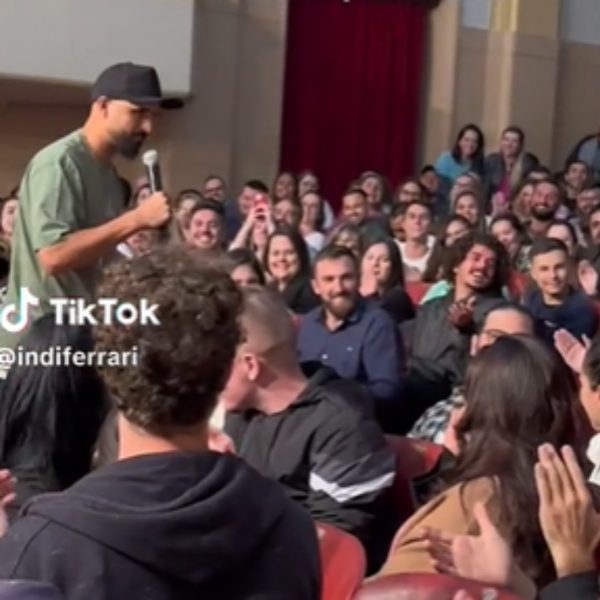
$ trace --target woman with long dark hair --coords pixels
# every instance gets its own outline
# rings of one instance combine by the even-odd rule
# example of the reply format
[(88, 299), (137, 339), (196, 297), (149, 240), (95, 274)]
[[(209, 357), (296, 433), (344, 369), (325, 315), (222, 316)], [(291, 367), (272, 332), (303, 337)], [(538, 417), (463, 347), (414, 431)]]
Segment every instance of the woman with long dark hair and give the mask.
[(386, 575), (405, 572), (434, 572), (421, 531), (425, 526), (457, 534), (475, 534), (478, 526), (474, 514), (475, 504), (482, 504), (514, 553), (518, 568), (540, 585), (553, 579), (552, 563), (537, 518), (538, 497), (532, 472), (537, 461), (537, 447), (547, 442), (558, 448), (568, 444), (577, 444), (580, 422), (575, 378), (558, 355), (535, 338), (524, 336), (505, 336), (479, 352), (468, 368), (464, 391), (466, 405), (455, 427), (458, 455), (455, 463), (443, 476), (442, 492), (423, 507), (400, 528), (382, 574)]
[(460, 176), (474, 171), (481, 179), (484, 174), (485, 138), (481, 130), (476, 124), (467, 124), (459, 132), (452, 150), (442, 153), (435, 163), (435, 170), (441, 179), (443, 192), (447, 194), (455, 180)]
[(396, 323), (401, 323), (415, 317), (414, 307), (410, 298), (404, 289), (404, 271), (400, 252), (396, 243), (388, 237), (379, 241), (374, 241), (366, 248), (361, 261), (361, 286), (360, 291), (362, 296), (377, 303), (390, 314)]
[(298, 230), (284, 226), (280, 226), (269, 236), (266, 246), (263, 264), (270, 278), (272, 287), (278, 290), (290, 310), (296, 314), (305, 314), (320, 304), (318, 297), (313, 292), (310, 280), (310, 261), (308, 248), (302, 236)]
[[(76, 352), (90, 353), (94, 348), (91, 330), (86, 326), (56, 325), (54, 315), (50, 314), (34, 322), (20, 343), (23, 355), (31, 358), (28, 365), (16, 364), (11, 368), (2, 388), (0, 400), (0, 467), (9, 469), (17, 479), (17, 500), (20, 505), (31, 496), (46, 492), (64, 490), (91, 470), (93, 452), (101, 427), (108, 412), (109, 405), (105, 385), (93, 365), (58, 364), (57, 356), (68, 347), (72, 359)], [(54, 360), (41, 364), (44, 352), (55, 352)]]

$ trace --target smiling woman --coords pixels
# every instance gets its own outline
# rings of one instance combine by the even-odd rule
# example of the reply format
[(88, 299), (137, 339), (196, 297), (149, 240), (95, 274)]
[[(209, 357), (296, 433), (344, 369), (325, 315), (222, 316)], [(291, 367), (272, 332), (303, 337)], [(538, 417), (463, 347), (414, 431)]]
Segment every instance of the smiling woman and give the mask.
[(310, 281), (310, 264), (308, 251), (305, 241), (297, 230), (281, 225), (268, 239), (265, 254), (264, 264), (273, 286), (280, 292), (289, 309), (298, 314), (303, 314), (318, 306), (319, 302), (312, 289)]

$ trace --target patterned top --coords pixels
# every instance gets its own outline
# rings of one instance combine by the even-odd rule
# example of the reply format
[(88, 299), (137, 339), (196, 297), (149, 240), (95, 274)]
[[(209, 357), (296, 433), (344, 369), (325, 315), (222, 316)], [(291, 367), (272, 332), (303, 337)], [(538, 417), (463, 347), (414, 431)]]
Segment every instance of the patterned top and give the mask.
[(463, 392), (461, 386), (455, 386), (450, 397), (437, 403), (426, 411), (415, 424), (412, 429), (408, 434), (409, 438), (422, 440), (432, 442), (438, 444), (443, 444), (444, 435), (449, 423), (452, 412), (456, 409), (464, 406), (465, 402)]

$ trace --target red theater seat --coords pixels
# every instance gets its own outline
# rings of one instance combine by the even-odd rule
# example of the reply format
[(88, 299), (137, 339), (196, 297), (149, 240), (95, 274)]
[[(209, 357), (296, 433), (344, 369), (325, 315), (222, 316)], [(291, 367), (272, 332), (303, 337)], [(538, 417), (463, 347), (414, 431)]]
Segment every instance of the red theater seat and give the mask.
[(410, 282), (406, 284), (405, 290), (411, 299), (416, 308), (417, 307), (431, 286), (431, 284), (422, 282)]
[(323, 582), (321, 600), (351, 600), (360, 586), (364, 578), (366, 570), (366, 558), (364, 550), (360, 542), (349, 534), (329, 525), (318, 523), (317, 528), (321, 555), (322, 577)]
[[(445, 575), (425, 574), (404, 574), (384, 578), (363, 584), (354, 600), (452, 600), (455, 593), (463, 589), (470, 593), (478, 600), (482, 598), (494, 598), (494, 600), (518, 600), (516, 596), (503, 591), (497, 590), (491, 586)], [(483, 594), (487, 590), (494, 590), (497, 595)]]
[(443, 451), (442, 446), (428, 442), (390, 435), (386, 437), (396, 456), (396, 476), (394, 484), (394, 494), (396, 501), (396, 507), (403, 521), (410, 517), (416, 509), (411, 488), (411, 482), (416, 478), (425, 474), (434, 468)]
[(511, 271), (507, 283), (507, 287), (512, 300), (515, 301), (520, 301), (522, 298), (526, 289), (528, 281), (528, 277), (524, 274), (516, 271)]

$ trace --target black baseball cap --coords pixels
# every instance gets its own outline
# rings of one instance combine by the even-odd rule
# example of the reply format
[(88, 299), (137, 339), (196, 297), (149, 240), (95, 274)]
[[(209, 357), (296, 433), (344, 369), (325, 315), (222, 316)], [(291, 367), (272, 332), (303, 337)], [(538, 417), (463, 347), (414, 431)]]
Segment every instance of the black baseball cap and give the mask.
[(157, 107), (165, 109), (178, 109), (184, 107), (183, 99), (172, 97), (168, 98), (163, 96), (160, 82), (157, 71), (153, 67), (138, 65), (129, 62), (116, 64), (109, 67), (101, 73), (92, 88), (92, 100), (95, 101), (102, 97), (115, 100), (124, 100), (143, 107)]

